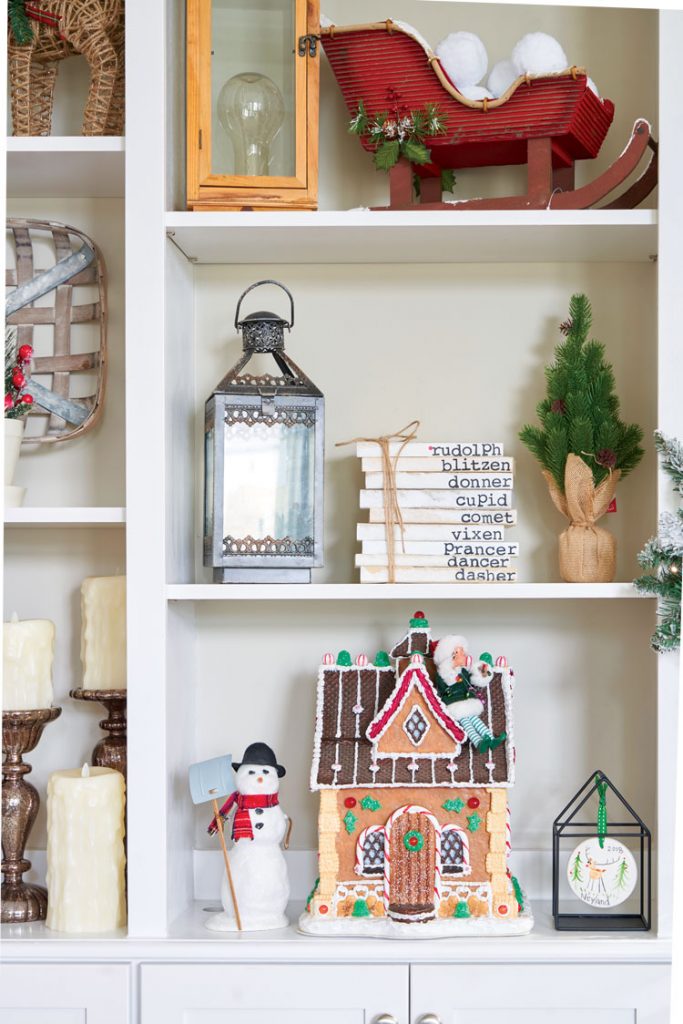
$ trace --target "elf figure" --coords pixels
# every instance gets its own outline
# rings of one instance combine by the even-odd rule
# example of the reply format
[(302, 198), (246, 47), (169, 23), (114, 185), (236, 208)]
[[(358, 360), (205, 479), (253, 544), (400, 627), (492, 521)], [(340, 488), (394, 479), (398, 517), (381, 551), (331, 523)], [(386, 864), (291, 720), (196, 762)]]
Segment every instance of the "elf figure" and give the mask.
[[(235, 809), (232, 830), (234, 845), (229, 854), (230, 867), (242, 923), (244, 930), (261, 930), (285, 927), (288, 923), (285, 913), (290, 891), (286, 864), (280, 843), (287, 842), (291, 824), (279, 805), (280, 780), (285, 774), (285, 768), (278, 764), (274, 752), (267, 744), (258, 742), (247, 746), (242, 762), (233, 763), (237, 788), (219, 810), (223, 820)], [(234, 909), (226, 875), (222, 883), (221, 896), (224, 912), (207, 921), (207, 927), (217, 930), (232, 930), (236, 927)], [(218, 831), (215, 817), (207, 829), (211, 835)]]
[(493, 658), (488, 652), (481, 655), (476, 665), (471, 667), (471, 659), (468, 655), (468, 642), (463, 636), (448, 635), (437, 643), (433, 656), (437, 671), (436, 689), (441, 699), (448, 707), (450, 715), (459, 722), (476, 750), (483, 752), (495, 749), (506, 740), (506, 731), (496, 737), (482, 720), (483, 704), (477, 695), (477, 689), (487, 688), (493, 677)]

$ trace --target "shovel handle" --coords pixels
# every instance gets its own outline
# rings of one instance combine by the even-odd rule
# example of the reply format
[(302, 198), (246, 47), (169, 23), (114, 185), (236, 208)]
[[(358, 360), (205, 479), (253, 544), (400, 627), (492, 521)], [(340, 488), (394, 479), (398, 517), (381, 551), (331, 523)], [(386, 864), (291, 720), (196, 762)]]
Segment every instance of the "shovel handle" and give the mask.
[(238, 930), (242, 932), (242, 926), (231, 870), (225, 838), (223, 826), (223, 820), (220, 814), (218, 802), (214, 797), (213, 804), (214, 813), (222, 847), (227, 877), (237, 924)]

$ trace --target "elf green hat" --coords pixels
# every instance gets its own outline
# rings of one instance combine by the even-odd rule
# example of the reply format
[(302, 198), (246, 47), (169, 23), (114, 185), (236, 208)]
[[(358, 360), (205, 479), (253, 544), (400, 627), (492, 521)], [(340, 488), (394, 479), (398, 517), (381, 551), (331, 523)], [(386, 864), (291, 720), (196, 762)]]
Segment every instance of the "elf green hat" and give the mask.
[(487, 652), (483, 652), (479, 657), (479, 661), (487, 663), (491, 667), (493, 667), (493, 659), (491, 654)]

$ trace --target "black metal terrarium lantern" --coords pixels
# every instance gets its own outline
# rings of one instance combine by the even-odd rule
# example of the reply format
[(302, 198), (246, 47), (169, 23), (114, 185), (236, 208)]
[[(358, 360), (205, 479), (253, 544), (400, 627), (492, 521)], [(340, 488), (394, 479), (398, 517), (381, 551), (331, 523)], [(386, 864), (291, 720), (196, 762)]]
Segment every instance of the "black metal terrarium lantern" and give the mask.
[[(323, 565), (323, 505), (324, 399), (322, 393), (284, 351), (284, 332), (294, 325), (294, 304), (290, 291), (277, 281), (261, 281), (249, 287), (238, 300), (234, 328), (242, 333), (244, 354), (215, 389), (205, 406), (205, 475), (204, 564), (214, 568), (214, 582), (310, 582), (311, 568)], [(241, 303), (250, 290), (265, 284), (278, 285), (290, 298), (290, 321), (270, 312), (260, 311), (239, 319)], [(245, 371), (254, 354), (271, 354), (279, 372), (254, 375)]]
[(595, 771), (553, 822), (553, 915), (556, 929), (576, 931), (624, 931), (649, 930), (651, 921), (651, 832), (603, 771)]

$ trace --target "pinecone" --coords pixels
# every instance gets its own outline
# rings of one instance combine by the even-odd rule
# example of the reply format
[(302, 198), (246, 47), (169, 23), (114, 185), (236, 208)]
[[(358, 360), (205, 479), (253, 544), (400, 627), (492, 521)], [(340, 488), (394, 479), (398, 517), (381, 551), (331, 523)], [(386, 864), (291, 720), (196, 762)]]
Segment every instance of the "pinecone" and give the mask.
[(596, 462), (602, 467), (610, 469), (614, 469), (616, 465), (617, 459), (615, 452), (607, 447), (598, 451), (596, 455)]
[(552, 402), (550, 409), (554, 413), (560, 415), (565, 415), (566, 411), (566, 402), (562, 399), (557, 399)]
[(573, 321), (569, 318), (560, 324), (560, 330), (565, 336), (569, 334), (573, 326)]

